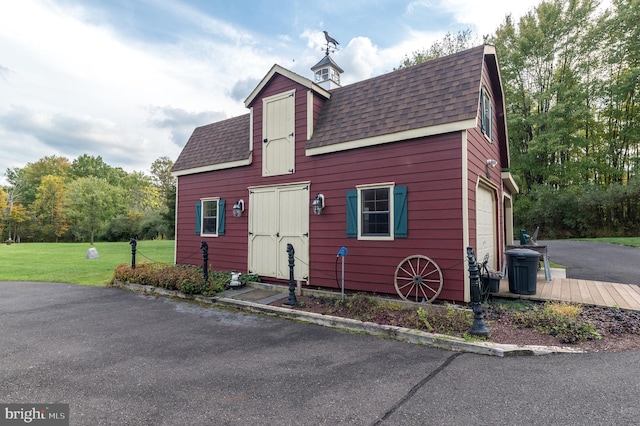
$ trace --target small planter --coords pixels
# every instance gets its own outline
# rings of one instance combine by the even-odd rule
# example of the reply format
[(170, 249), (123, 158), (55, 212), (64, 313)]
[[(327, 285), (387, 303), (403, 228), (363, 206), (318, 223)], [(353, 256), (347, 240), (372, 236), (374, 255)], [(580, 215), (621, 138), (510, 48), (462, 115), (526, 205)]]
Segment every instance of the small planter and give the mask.
[(483, 286), (485, 290), (491, 293), (498, 293), (500, 290), (500, 277), (494, 276), (488, 276), (484, 275), (483, 277), (482, 275), (482, 280)]
[(491, 277), (489, 279), (488, 291), (492, 293), (498, 293), (500, 290), (500, 279)]

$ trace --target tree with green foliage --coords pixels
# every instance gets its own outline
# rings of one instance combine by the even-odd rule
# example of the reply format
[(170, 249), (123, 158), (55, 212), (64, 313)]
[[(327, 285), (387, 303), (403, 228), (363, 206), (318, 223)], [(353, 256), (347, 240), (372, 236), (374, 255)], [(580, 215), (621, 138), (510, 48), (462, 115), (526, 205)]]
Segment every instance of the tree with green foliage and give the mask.
[(19, 168), (7, 169), (7, 178), (11, 186), (20, 188), (20, 195), (22, 204), (28, 208), (35, 201), (37, 189), (40, 185), (44, 177), (49, 175), (61, 177), (66, 182), (69, 175), (70, 163), (66, 157), (50, 156), (46, 156), (33, 163), (28, 163), (24, 168)]
[(124, 189), (125, 199), (125, 203), (129, 211), (142, 212), (150, 210), (159, 209), (162, 203), (159, 190), (152, 183), (152, 178), (142, 172), (134, 171), (126, 176), (122, 181), (120, 186)]
[(164, 156), (155, 160), (151, 166), (151, 172), (154, 180), (154, 184), (160, 189), (161, 195), (164, 201), (164, 206), (160, 211), (160, 221), (153, 221), (159, 234), (173, 238), (175, 234), (175, 217), (176, 213), (175, 209), (176, 199), (176, 178), (170, 173), (174, 163), (169, 157)]
[(174, 164), (174, 163), (168, 156), (162, 156), (155, 160), (152, 164), (150, 169), (154, 185), (160, 189), (161, 195), (165, 198), (172, 190), (176, 184), (176, 178), (171, 174), (171, 170)]
[(592, 55), (588, 54), (590, 46), (584, 42), (586, 36), (594, 34), (592, 18), (597, 6), (592, 0), (554, 0), (540, 3), (534, 10), (523, 16), (516, 25), (509, 15), (496, 32), (494, 40), (500, 60), (505, 93), (513, 172), (520, 186), (525, 192), (534, 185), (541, 184), (563, 187), (582, 182), (593, 177), (594, 173), (590, 162), (579, 161), (593, 151), (589, 147), (594, 144), (594, 135), (585, 132), (586, 124), (594, 121), (594, 113), (588, 106), (595, 102), (586, 89), (592, 83), (585, 79), (584, 72), (591, 64)]
[(596, 0), (544, 0), (516, 23), (508, 16), (490, 41), (497, 46), (506, 101), (512, 173), (523, 192), (516, 199), (514, 210), (517, 227), (540, 227), (545, 236), (631, 235), (639, 230), (640, 214), (637, 187), (640, 176), (640, 109), (638, 103), (640, 81), (640, 0), (613, 0), (610, 8), (603, 11)]
[(640, 0), (614, 0), (612, 12), (601, 23), (608, 52), (604, 58), (604, 72), (609, 78), (604, 81), (602, 89), (602, 100), (604, 107), (601, 114), (604, 133), (602, 138), (608, 142), (604, 153), (606, 163), (610, 170), (607, 182), (628, 182), (632, 175), (640, 173)]
[(470, 29), (460, 30), (455, 36), (449, 31), (442, 40), (434, 42), (430, 47), (412, 52), (410, 56), (406, 55), (398, 67), (393, 70), (398, 70), (422, 63), (433, 59), (459, 52), (480, 44), (480, 42), (477, 37), (474, 37)]
[(91, 176), (77, 179), (69, 184), (67, 200), (68, 214), (72, 221), (72, 228), (77, 238), (83, 239), (87, 234), (90, 238), (90, 242), (93, 246), (95, 237), (105, 223), (113, 217), (125, 212), (123, 189), (111, 185), (104, 179)]
[(46, 241), (57, 240), (68, 230), (68, 224), (64, 210), (65, 194), (64, 182), (63, 177), (59, 176), (48, 175), (42, 178), (41, 183), (37, 189), (36, 198), (32, 206), (32, 209), (36, 217), (39, 232), (42, 240)]
[[(3, 188), (1, 186), (0, 188), (0, 214), (2, 214), (2, 218), (4, 219), (4, 218), (8, 211), (7, 195)], [(4, 220), (2, 220), (1, 222), (0, 220), (0, 236), (4, 235), (3, 234), (4, 229), (3, 224), (4, 226)]]
[(8, 239), (15, 241), (20, 241), (20, 233), (23, 224), (28, 222), (30, 220), (30, 216), (28, 210), (20, 203), (17, 202), (13, 203), (9, 203), (8, 213), (4, 216), (6, 220), (8, 231)]
[(118, 186), (123, 178), (127, 177), (127, 173), (121, 168), (115, 168), (105, 163), (100, 155), (96, 157), (83, 154), (75, 159), (71, 164), (69, 174), (75, 178), (79, 178), (91, 176), (104, 179), (111, 185)]
[(165, 230), (164, 234), (169, 238), (174, 238), (175, 236), (176, 205), (176, 186), (174, 185), (171, 190), (166, 197), (166, 205), (167, 209), (161, 212), (161, 216), (163, 221), (163, 229)]

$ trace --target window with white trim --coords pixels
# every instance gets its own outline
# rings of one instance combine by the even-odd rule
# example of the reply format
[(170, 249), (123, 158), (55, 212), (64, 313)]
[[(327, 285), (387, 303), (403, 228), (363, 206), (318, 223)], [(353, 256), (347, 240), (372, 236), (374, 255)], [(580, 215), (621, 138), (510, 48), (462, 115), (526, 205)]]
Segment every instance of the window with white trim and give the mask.
[(481, 93), (481, 126), (483, 134), (488, 138), (490, 142), (493, 142), (492, 135), (492, 131), (493, 109), (492, 101), (486, 88), (482, 86)]
[(225, 201), (218, 198), (205, 198), (207, 199), (202, 199), (196, 203), (196, 234), (203, 236), (213, 236), (215, 237), (224, 235), (225, 209)]
[(202, 200), (202, 225), (201, 227), (202, 231), (201, 235), (217, 235), (218, 208), (218, 200)]
[(390, 210), (391, 204), (390, 195), (391, 191), (391, 187), (382, 187), (378, 188), (363, 188), (359, 190), (360, 208), (360, 236), (387, 237), (391, 236), (391, 214)]
[(396, 186), (392, 183), (382, 183), (384, 184), (362, 185), (358, 186), (353, 190), (347, 192), (347, 237), (355, 237), (359, 239), (380, 240), (390, 240), (407, 237), (407, 186)]

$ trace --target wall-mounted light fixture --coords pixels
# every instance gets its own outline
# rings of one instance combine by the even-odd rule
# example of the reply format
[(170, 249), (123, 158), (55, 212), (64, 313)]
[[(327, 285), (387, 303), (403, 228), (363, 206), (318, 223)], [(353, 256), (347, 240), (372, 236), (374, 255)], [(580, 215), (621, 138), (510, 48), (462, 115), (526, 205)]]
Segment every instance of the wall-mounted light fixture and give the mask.
[(490, 179), (490, 172), (489, 167), (495, 168), (496, 167), (498, 163), (497, 160), (493, 159), (487, 159), (486, 162), (486, 175), (487, 179)]
[(316, 194), (316, 196), (311, 205), (312, 210), (315, 216), (316, 215), (320, 215), (325, 206), (325, 202), (324, 195), (322, 194)]
[(240, 200), (236, 201), (232, 208), (233, 216), (236, 217), (241, 217), (243, 212), (244, 212), (244, 202), (241, 198)]

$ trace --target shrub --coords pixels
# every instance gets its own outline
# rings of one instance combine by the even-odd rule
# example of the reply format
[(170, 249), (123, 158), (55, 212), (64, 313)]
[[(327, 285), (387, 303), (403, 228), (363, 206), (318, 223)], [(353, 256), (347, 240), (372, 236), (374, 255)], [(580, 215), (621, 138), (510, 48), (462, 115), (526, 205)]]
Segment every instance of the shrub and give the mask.
[(469, 330), (473, 322), (473, 313), (465, 309), (461, 309), (447, 303), (444, 307), (434, 306), (430, 306), (425, 309), (421, 307), (416, 311), (421, 324), (427, 331), (454, 335), (463, 334)]
[[(209, 273), (208, 281), (204, 280), (202, 268), (190, 265), (176, 265), (141, 263), (134, 270), (127, 264), (119, 265), (114, 272), (114, 279), (119, 281), (163, 288), (170, 290), (177, 290), (185, 294), (202, 294), (206, 296), (212, 296), (224, 290), (231, 279), (231, 272), (219, 271)], [(254, 274), (243, 274), (239, 277), (241, 282), (245, 283), (250, 281), (259, 282), (259, 277)]]
[(563, 343), (573, 343), (586, 340), (598, 339), (602, 337), (593, 326), (579, 321), (579, 315), (581, 311), (581, 306), (564, 302), (547, 302), (541, 306), (535, 306), (530, 311), (518, 313), (514, 316), (516, 323), (528, 328), (532, 328), (540, 333), (552, 335), (556, 337)]

